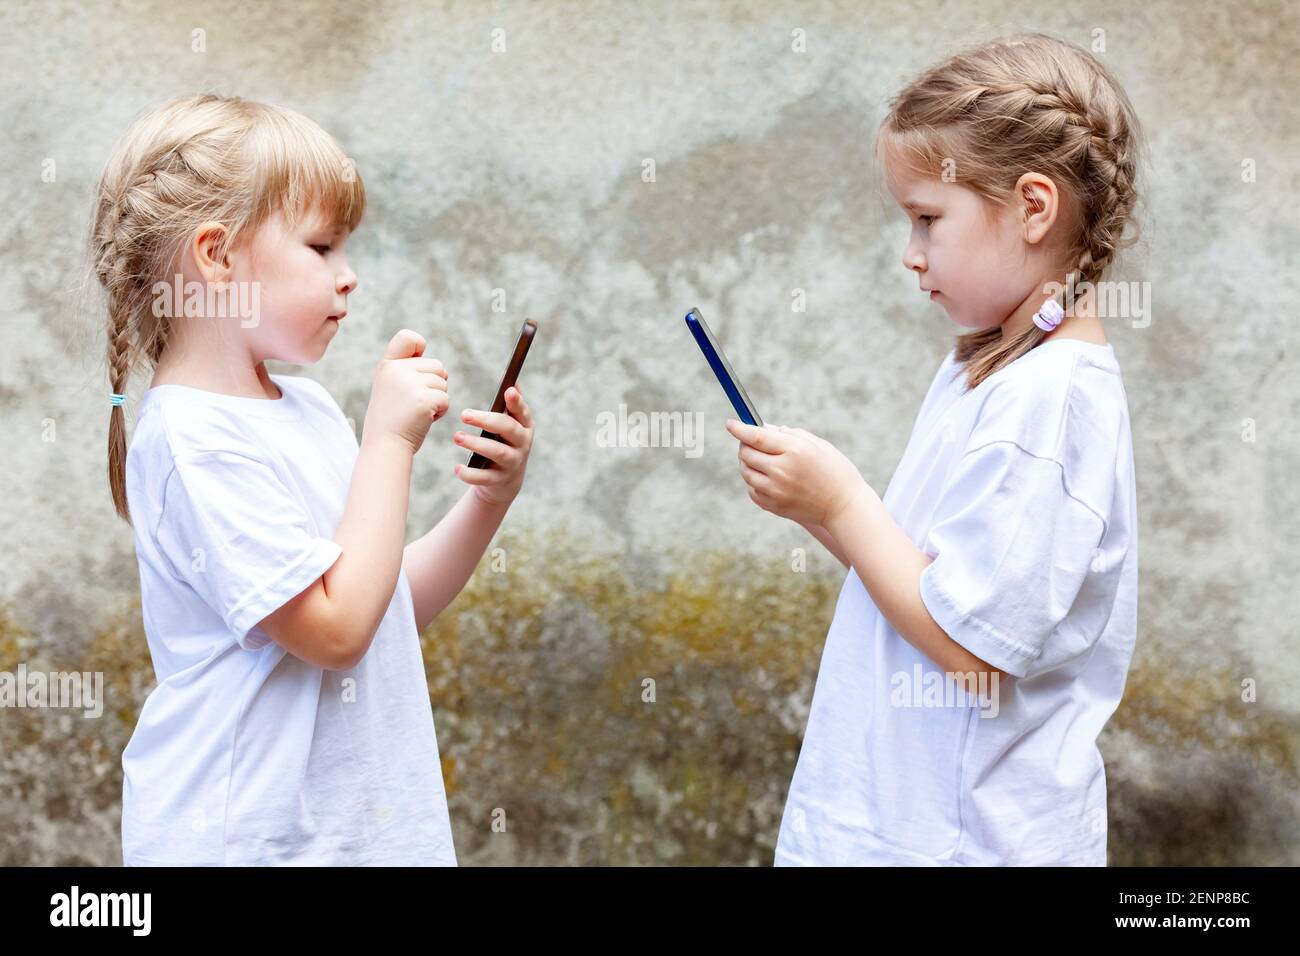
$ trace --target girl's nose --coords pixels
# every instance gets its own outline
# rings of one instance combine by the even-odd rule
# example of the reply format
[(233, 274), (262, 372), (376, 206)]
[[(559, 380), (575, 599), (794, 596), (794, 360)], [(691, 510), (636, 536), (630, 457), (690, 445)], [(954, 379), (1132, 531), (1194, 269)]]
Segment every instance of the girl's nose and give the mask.
[(338, 280), (338, 291), (342, 294), (347, 294), (352, 292), (357, 288), (358, 282), (356, 275), (349, 270), (349, 271), (341, 275)]
[(926, 260), (924, 255), (919, 248), (910, 243), (905, 249), (902, 259), (902, 264), (909, 270), (923, 273), (926, 269)]

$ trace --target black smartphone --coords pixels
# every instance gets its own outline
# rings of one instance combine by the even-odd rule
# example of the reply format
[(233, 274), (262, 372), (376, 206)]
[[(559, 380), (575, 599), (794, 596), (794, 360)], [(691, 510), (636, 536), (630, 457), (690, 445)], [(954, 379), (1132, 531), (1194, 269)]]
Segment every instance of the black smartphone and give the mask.
[[(530, 319), (525, 319), (513, 352), (497, 392), (491, 411), (498, 413), (506, 412), (507, 408), (505, 394), (510, 387), (516, 384), (518, 376), (538, 328), (537, 322)], [(490, 468), (493, 464), (492, 460), (478, 453), (474, 453), (467, 464), (470, 468)], [(481, 437), (493, 440), (500, 440), (500, 436), (485, 429), (480, 432)]]

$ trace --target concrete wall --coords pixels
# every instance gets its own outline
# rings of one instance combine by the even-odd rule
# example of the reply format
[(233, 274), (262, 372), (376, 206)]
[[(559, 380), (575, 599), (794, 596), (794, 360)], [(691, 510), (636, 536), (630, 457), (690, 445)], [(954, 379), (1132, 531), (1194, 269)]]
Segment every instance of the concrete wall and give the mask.
[[(1131, 404), (1141, 512), (1140, 634), (1125, 701), (1100, 738), (1109, 776), (1111, 863), (1297, 863), (1295, 586), (1300, 565), (1296, 367), (1298, 66), (1295, 5), (1265, 2), (1244, 10), (1212, 3), (954, 4), (438, 4), (399, 2), (313, 6), (141, 2), (88, 13), (47, 4), (8, 5), (0, 24), (3, 214), (0, 218), (0, 421), (5, 437), (0, 666), (105, 672), (109, 708), (98, 721), (55, 712), (0, 711), (0, 863), (119, 863), (120, 752), (153, 677), (138, 613), (138, 578), (130, 529), (114, 516), (104, 476), (108, 403), (99, 315), (77, 310), (73, 292), (92, 182), (114, 139), (138, 111), (181, 92), (211, 88), (297, 107), (337, 135), (366, 177), (371, 209), (349, 248), (361, 281), (345, 327), (322, 362), (301, 372), (321, 380), (355, 420), (363, 420), (372, 365), (396, 328), (414, 327), (452, 371), (452, 410), (487, 403), (522, 317), (542, 323), (522, 384), (541, 422), (526, 486), (498, 537), (509, 571), (481, 570), (423, 641), (459, 853), (463, 863), (769, 863), (842, 570), (797, 527), (758, 510), (743, 493), (721, 395), (680, 321), (687, 306), (702, 307), (766, 418), (816, 431), (845, 451), (883, 494), (929, 381), (956, 331), (899, 264), (906, 229), (881, 200), (868, 148), (886, 100), (909, 75), (961, 45), (1013, 30), (1040, 29), (1088, 46), (1105, 30), (1105, 54), (1145, 121), (1153, 157), (1142, 216), (1146, 239), (1115, 276), (1151, 284), (1150, 325), (1110, 324)], [(704, 414), (704, 449), (598, 447), (597, 415), (629, 409)], [(460, 494), (450, 414), (418, 456), (409, 531), (428, 529)], [(657, 703), (641, 703), (643, 678), (657, 680)], [(794, 548), (808, 548), (807, 571), (790, 570)], [(505, 28), (506, 53), (491, 53), (492, 29)], [(508, 811), (505, 835), (489, 828), (496, 807)], [(807, 312), (791, 311), (792, 289), (806, 290)], [(806, 53), (791, 51), (792, 30), (806, 30)], [(491, 312), (492, 289), (505, 290), (506, 312)], [(1257, 701), (1242, 702), (1245, 678), (1257, 681)]]

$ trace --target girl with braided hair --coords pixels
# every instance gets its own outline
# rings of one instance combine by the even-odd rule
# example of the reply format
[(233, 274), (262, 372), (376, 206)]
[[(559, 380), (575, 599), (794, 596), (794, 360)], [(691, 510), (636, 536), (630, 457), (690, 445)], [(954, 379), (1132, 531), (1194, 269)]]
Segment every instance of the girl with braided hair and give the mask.
[(1087, 51), (1039, 33), (984, 42), (926, 70), (893, 98), (876, 140), (883, 181), (911, 224), (901, 263), (964, 331), (933, 377), (902, 459), (882, 499), (833, 445), (801, 429), (727, 425), (738, 439), (741, 474), (758, 506), (801, 523), (848, 568), (826, 643), (776, 849), (776, 864), (989, 865), (1106, 865), (1106, 777), (1096, 738), (1121, 699), (1136, 638), (1137, 552), (1136, 488), (1127, 400), (1113, 346), (1105, 338), (1093, 288), (1111, 265), (1135, 206), (1141, 136), (1133, 109), (1115, 78)]
[[(328, 391), (307, 377), (267, 373), (267, 359), (308, 365), (320, 359), (339, 331), (358, 281), (344, 250), (366, 207), (363, 181), (336, 141), (310, 119), (294, 111), (237, 97), (203, 94), (178, 98), (137, 118), (113, 150), (98, 184), (89, 240), (94, 274), (107, 294), (107, 362), (112, 386), (108, 455), (110, 488), (117, 511), (134, 528), (144, 628), (157, 677), (123, 755), (122, 846), (125, 865), (454, 865), (456, 860), (419, 633), (465, 585), (522, 484), (534, 421), (517, 388), (507, 390), (507, 414), (465, 409), (461, 420), (501, 436), (498, 441), (457, 433), (456, 443), (493, 459), (491, 469), (455, 469), (468, 488), (444, 519), (417, 541), (404, 545), (413, 457), (448, 404), (447, 371), (413, 330), (398, 330), (376, 367), (361, 442)], [(141, 365), (154, 373), (139, 405), (128, 449), (123, 405), (132, 375)]]

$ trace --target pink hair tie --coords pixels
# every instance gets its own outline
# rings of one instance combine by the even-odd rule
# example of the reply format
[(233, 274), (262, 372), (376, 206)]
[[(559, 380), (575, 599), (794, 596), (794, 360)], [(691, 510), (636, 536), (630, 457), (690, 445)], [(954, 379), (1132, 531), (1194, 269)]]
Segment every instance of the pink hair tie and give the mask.
[(1047, 299), (1033, 317), (1034, 324), (1046, 332), (1050, 332), (1056, 328), (1064, 317), (1064, 308), (1054, 299)]

